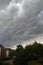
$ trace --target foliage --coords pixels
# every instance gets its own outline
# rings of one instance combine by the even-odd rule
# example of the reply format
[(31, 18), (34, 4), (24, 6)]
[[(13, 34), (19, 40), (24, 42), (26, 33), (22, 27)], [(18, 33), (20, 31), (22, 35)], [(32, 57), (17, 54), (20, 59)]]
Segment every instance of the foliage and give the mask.
[(32, 61), (27, 64), (29, 65), (40, 65), (42, 64), (35, 62), (37, 61)]
[[(38, 65), (43, 64), (43, 44), (38, 43), (35, 41), (32, 45), (28, 45), (24, 48), (23, 49), (22, 45), (18, 45), (16, 51), (15, 49), (15, 53), (14, 56), (15, 54), (14, 63), (16, 65), (28, 65), (26, 64), (31, 62), (33, 63), (29, 65)], [(37, 61), (37, 63), (35, 62), (32, 61)]]

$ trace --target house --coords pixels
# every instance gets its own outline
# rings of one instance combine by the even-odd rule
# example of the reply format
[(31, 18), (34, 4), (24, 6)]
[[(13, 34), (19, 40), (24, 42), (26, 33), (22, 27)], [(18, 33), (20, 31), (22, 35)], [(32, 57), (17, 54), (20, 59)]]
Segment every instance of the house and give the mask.
[(3, 46), (3, 45), (0, 44), (0, 59), (5, 59), (6, 55), (6, 50)]
[(13, 58), (14, 54), (14, 50), (13, 50), (10, 48), (6, 48), (2, 45), (0, 43), (0, 59), (8, 59), (6, 58), (10, 59)]
[(6, 58), (12, 58), (13, 57), (13, 53), (12, 49), (8, 48), (6, 48)]

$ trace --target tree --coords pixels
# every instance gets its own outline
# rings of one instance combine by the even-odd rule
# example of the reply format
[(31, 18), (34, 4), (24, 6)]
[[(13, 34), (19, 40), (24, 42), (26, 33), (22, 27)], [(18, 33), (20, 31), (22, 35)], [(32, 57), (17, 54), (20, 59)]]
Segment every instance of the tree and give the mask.
[[(15, 60), (15, 65), (28, 65), (26, 64), (31, 62), (33, 63), (31, 64), (29, 65), (33, 65), (32, 64), (34, 65), (34, 64), (37, 65), (43, 64), (43, 44), (37, 43), (36, 41), (31, 45), (24, 46), (26, 47), (24, 49), (22, 45), (18, 45), (16, 50), (15, 51), (15, 57), (14, 62)], [(34, 62), (32, 61), (37, 61), (35, 62)], [(39, 63), (35, 63), (37, 62), (38, 62)]]
[(23, 49), (22, 45), (18, 45), (16, 50), (15, 55), (16, 57), (14, 61), (15, 61), (15, 65), (26, 65), (25, 59), (25, 55), (24, 48)]

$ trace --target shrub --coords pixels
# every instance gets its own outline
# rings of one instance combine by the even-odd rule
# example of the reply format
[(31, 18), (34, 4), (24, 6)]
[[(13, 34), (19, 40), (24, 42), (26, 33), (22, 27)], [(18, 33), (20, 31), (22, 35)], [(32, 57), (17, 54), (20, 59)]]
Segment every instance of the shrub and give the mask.
[(27, 64), (29, 65), (40, 65), (42, 64), (35, 62), (37, 61), (32, 61)]

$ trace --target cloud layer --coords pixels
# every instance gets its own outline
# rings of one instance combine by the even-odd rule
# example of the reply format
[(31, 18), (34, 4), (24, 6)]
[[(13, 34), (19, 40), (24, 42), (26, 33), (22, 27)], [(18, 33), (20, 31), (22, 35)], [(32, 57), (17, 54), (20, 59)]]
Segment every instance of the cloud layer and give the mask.
[(0, 43), (1, 43), (6, 46), (8, 47), (9, 45), (10, 47), (19, 43), (22, 41), (23, 42), (28, 40), (28, 41), (35, 38), (40, 37), (40, 33), (41, 34), (43, 35), (43, 0), (0, 0)]

